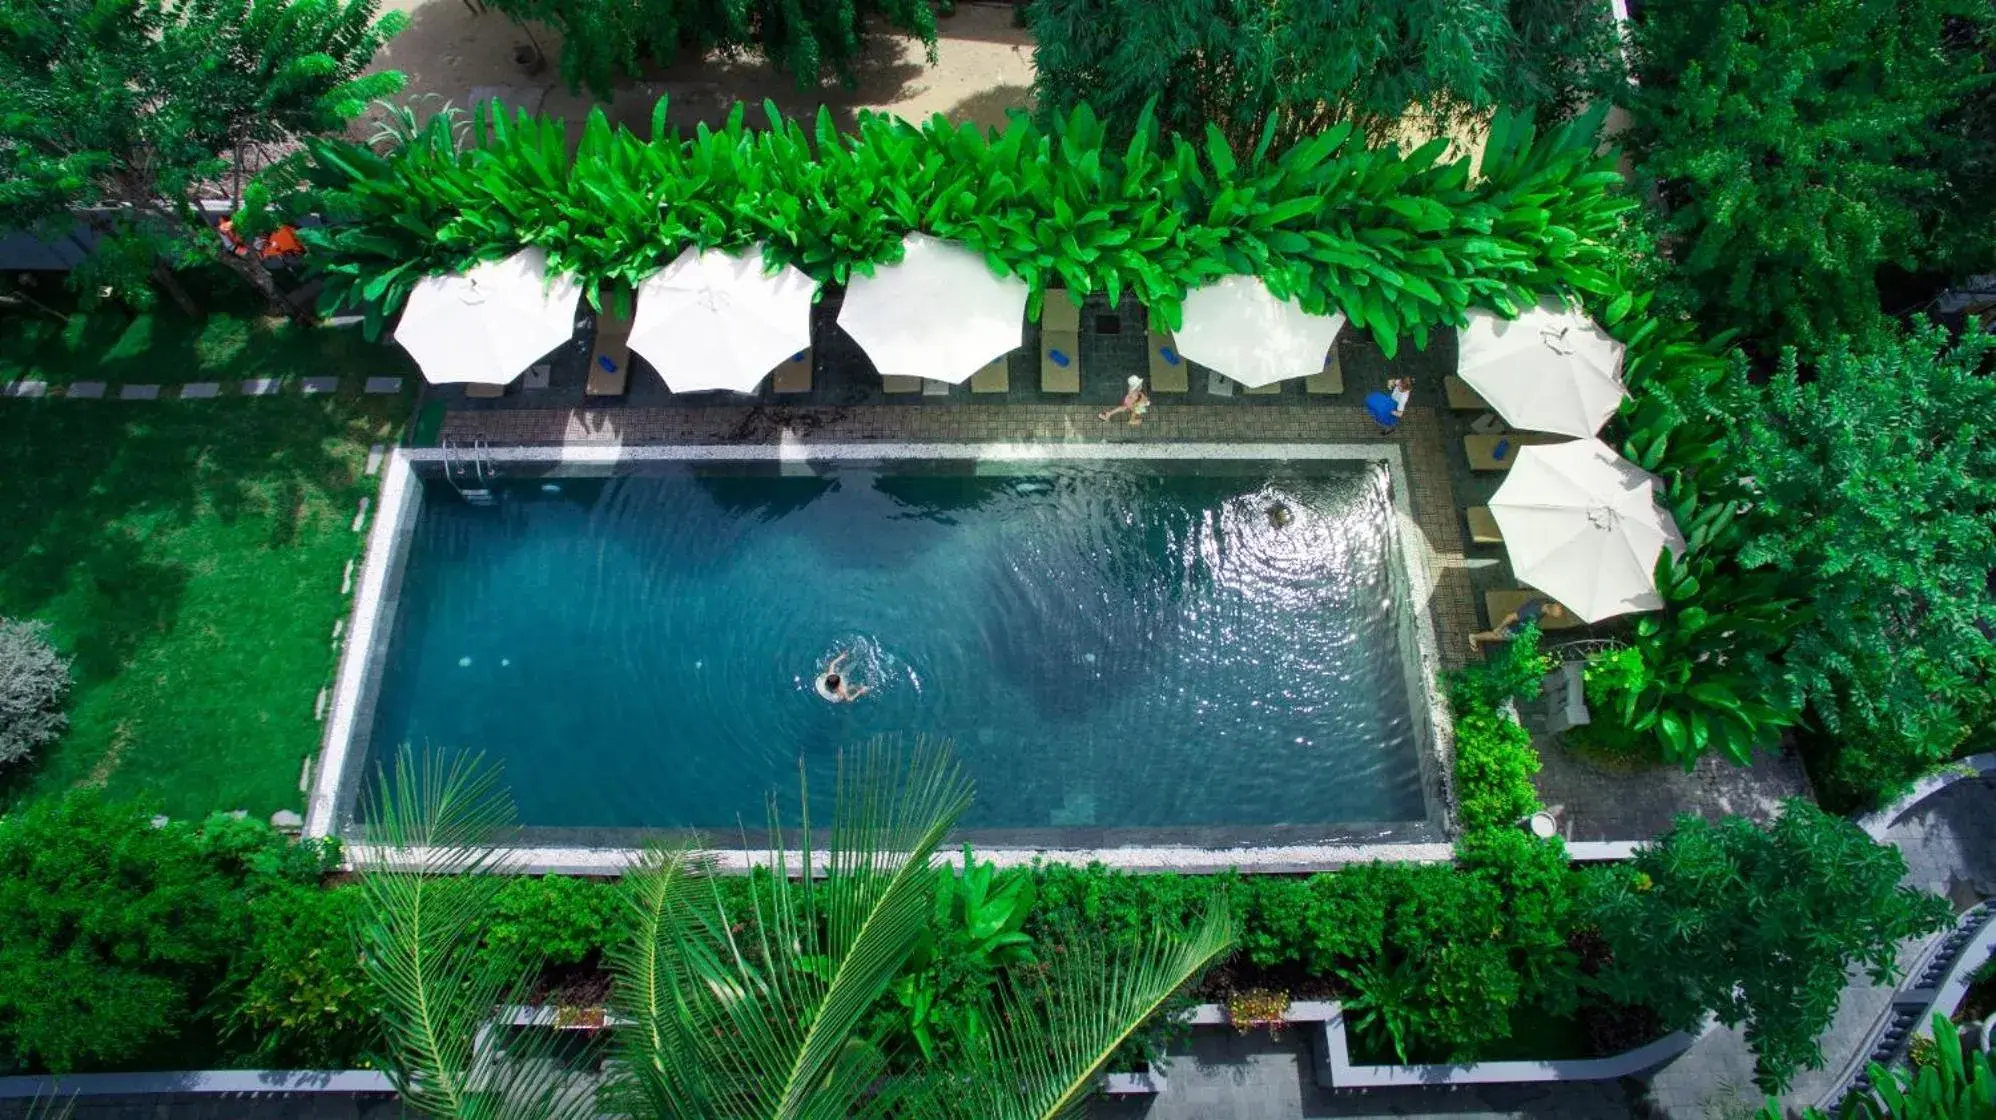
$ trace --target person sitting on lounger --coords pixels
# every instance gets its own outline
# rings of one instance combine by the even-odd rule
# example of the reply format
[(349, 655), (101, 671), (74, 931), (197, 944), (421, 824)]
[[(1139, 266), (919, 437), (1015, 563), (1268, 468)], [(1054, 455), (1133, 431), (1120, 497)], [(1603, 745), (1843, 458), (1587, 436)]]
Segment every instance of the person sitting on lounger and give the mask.
[(1489, 630), (1470, 634), (1469, 640), (1472, 651), (1480, 652), (1481, 643), (1487, 641), (1508, 641), (1516, 637), (1527, 623), (1537, 623), (1543, 618), (1557, 620), (1565, 617), (1566, 609), (1557, 602), (1541, 598), (1530, 598)]
[(1098, 414), (1099, 419), (1106, 421), (1118, 414), (1127, 411), (1130, 415), (1129, 424), (1134, 425), (1140, 424), (1150, 405), (1150, 400), (1144, 389), (1144, 379), (1136, 374), (1128, 378), (1128, 389), (1120, 405)]
[(834, 703), (851, 702), (870, 690), (868, 685), (852, 686), (850, 680), (840, 674), (840, 667), (850, 656), (852, 651), (848, 648), (836, 655), (816, 681), (817, 693), (823, 698)]

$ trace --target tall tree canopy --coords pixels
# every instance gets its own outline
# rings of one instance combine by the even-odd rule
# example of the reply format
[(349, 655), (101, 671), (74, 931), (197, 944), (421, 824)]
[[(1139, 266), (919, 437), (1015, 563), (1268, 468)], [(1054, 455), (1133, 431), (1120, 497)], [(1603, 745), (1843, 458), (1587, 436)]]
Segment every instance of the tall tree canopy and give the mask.
[(1988, 259), (1987, 239), (1970, 254), (1958, 251), (1963, 218), (1987, 231), (1986, 207), (1964, 187), (1985, 177), (1987, 144), (1966, 144), (1962, 134), (1988, 117), (1968, 110), (1986, 81), (1982, 59), (1995, 16), (1986, 0), (1674, 0), (1649, 6), (1635, 36), (1638, 85), (1628, 97), (1634, 124), (1630, 139), (1644, 177), (1660, 184), (1669, 244), (1687, 300), (1713, 328), (1739, 328), (1769, 353), (1785, 343), (1810, 351), (1880, 327), (1880, 269), (1972, 268)]
[(406, 22), (399, 13), (377, 20), (378, 0), (0, 0), (0, 226), (68, 231), (81, 210), (101, 240), (99, 250), (73, 278), (89, 292), (105, 285), (133, 303), (150, 303), (149, 279), (184, 301), (171, 269), (203, 261), (221, 261), (280, 303), (277, 290), (258, 260), (228, 253), (200, 204), (211, 199), (246, 208), (244, 233), (253, 232), (270, 200), (286, 194), (299, 177), (298, 137), (340, 130), (372, 100), (401, 88), (399, 73), (362, 74), (378, 47)]
[(1864, 802), (1894, 793), (1919, 773), (1949, 758), (1974, 728), (1996, 719), (1996, 647), (1985, 628), (1996, 624), (1988, 577), (1996, 568), (1996, 405), (1996, 339), (1976, 329), (1957, 340), (1940, 328), (1922, 323), (1905, 336), (1860, 353), (1841, 345), (1823, 356), (1805, 380), (1791, 350), (1753, 408), (1736, 420), (1731, 457), (1754, 466), (1756, 516), (1767, 530), (1753, 535), (1739, 554), (1743, 563), (1791, 576), (1795, 595), (1814, 608), (1793, 635), (1783, 661), (1798, 695), (1842, 744), (1827, 771), (1832, 791), (1844, 799)]
[(1591, 93), (1607, 91), (1620, 76), (1616, 34), (1605, 4), (1581, 0), (1032, 0), (1028, 18), (1035, 35), (1036, 98), (1041, 109), (1058, 113), (1085, 101), (1095, 108), (1116, 135), (1128, 135), (1147, 101), (1158, 99), (1157, 117), (1166, 130), (1197, 135), (1212, 121), (1240, 148), (1250, 147), (1269, 117), (1277, 118), (1279, 140), (1286, 143), (1350, 119), (1374, 135), (1385, 135), (1409, 111), (1443, 123), (1499, 106), (1566, 116)]
[(648, 65), (665, 65), (682, 51), (697, 55), (716, 50), (731, 56), (759, 56), (806, 88), (818, 86), (828, 69), (844, 86), (853, 86), (869, 20), (877, 19), (919, 38), (927, 46), (933, 63), (937, 31), (931, 0), (672, 0), (488, 0), (489, 5), (518, 21), (536, 21), (557, 29), (562, 37), (561, 72), (572, 90), (585, 88), (599, 98), (608, 99), (615, 84), (641, 76)]
[(1799, 1067), (1821, 1068), (1820, 1035), (1831, 1023), (1850, 968), (1861, 965), (1881, 984), (1894, 972), (1899, 941), (1946, 926), (1952, 911), (1944, 899), (1898, 885), (1906, 869), (1897, 849), (1875, 843), (1855, 826), (1798, 797), (1785, 803), (1780, 818), (1765, 829), (1736, 816), (1715, 824), (1687, 815), (1627, 864), (1591, 872), (1582, 906), (1612, 950), (1612, 960), (1597, 979), (1613, 998), (1650, 1007), (1672, 1028), (1693, 1029), (1708, 1011), (1729, 1026), (1743, 1026), (1762, 1086), (1778, 1093)]

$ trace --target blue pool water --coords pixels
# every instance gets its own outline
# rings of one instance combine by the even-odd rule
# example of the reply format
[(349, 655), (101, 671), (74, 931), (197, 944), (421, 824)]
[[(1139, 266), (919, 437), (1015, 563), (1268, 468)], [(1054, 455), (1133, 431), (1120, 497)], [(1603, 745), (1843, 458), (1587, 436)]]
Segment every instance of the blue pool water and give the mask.
[[(370, 776), (398, 745), (476, 751), (500, 765), (524, 826), (564, 840), (635, 827), (736, 833), (761, 826), (770, 791), (796, 791), (801, 763), (815, 794), (828, 793), (838, 752), (877, 734), (947, 737), (977, 786), (966, 828), (975, 839), (1034, 843), (1291, 842), (1424, 818), (1415, 699), (1409, 695), (1405, 578), (1395, 574), (1390, 495), (1381, 469), (1356, 463), (1161, 463), (1009, 464), (1010, 475), (972, 475), (969, 463), (835, 465), (812, 477), (779, 477), (773, 466), (660, 464), (623, 477), (520, 479), (500, 484), (495, 506), (470, 506), (439, 478), (425, 481), (372, 707)], [(812, 687), (820, 665), (852, 648), (851, 676), (871, 690), (852, 704), (827, 704)]]

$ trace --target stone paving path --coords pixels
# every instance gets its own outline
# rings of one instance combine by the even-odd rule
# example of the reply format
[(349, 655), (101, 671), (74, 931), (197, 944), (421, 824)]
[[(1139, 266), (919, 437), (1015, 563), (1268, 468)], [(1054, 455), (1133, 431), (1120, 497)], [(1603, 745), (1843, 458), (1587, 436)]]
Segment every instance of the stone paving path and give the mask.
[[(1905, 884), (1949, 896), (1958, 912), (1996, 894), (1996, 780), (1976, 779), (1952, 784), (1904, 813), (1886, 831), (1885, 840), (1899, 847), (1908, 864)], [(1661, 1115), (1675, 1120), (1698, 1120), (1726, 1114), (1729, 1109), (1756, 1107), (1762, 1098), (1751, 1081), (1752, 1059), (1741, 1033), (1721, 1028), (1710, 1033), (1651, 1080), (1651, 1100)], [(1874, 986), (1866, 975), (1854, 974), (1822, 1043), (1826, 1063), (1822, 1071), (1804, 1071), (1782, 1100), (1791, 1109), (1813, 1104), (1838, 1084), (1844, 1071), (1868, 1049), (1899, 985)], [(1902, 977), (1934, 938), (1902, 944), (1899, 955)]]
[(1326, 1090), (1317, 1084), (1306, 1035), (1291, 1031), (1274, 1040), (1261, 1033), (1243, 1036), (1227, 1032), (1202, 1031), (1192, 1038), (1185, 1054), (1174, 1056), (1167, 1069), (1168, 1091), (1152, 1099), (1098, 1100), (1087, 1111), (1092, 1120), (1306, 1120), (1313, 1118), (1408, 1118), (1416, 1120), (1606, 1120), (1634, 1115), (1638, 1093), (1627, 1083), (1501, 1086), (1480, 1088), (1347, 1091)]
[(1543, 766), (1535, 781), (1542, 799), (1558, 821), (1561, 835), (1572, 841), (1645, 841), (1668, 829), (1678, 814), (1688, 812), (1714, 820), (1726, 815), (1741, 815), (1762, 823), (1773, 818), (1783, 798), (1810, 795), (1808, 779), (1799, 755), (1761, 755), (1747, 768), (1713, 756), (1705, 756), (1689, 773), (1677, 766), (1648, 767), (1621, 771), (1606, 769), (1574, 755), (1542, 735), (1534, 735)]

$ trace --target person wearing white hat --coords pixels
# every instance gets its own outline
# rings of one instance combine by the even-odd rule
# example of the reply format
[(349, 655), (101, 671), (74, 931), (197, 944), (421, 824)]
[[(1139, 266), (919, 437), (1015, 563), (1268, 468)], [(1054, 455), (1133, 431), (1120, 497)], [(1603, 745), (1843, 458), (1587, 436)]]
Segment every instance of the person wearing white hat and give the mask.
[(1127, 411), (1130, 415), (1129, 423), (1134, 426), (1140, 424), (1150, 405), (1150, 399), (1144, 389), (1144, 379), (1138, 375), (1133, 375), (1128, 378), (1128, 389), (1120, 405), (1098, 414), (1099, 419), (1106, 421), (1119, 413)]

